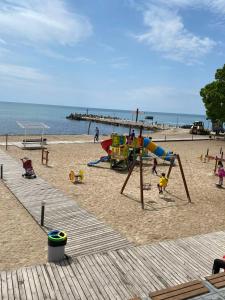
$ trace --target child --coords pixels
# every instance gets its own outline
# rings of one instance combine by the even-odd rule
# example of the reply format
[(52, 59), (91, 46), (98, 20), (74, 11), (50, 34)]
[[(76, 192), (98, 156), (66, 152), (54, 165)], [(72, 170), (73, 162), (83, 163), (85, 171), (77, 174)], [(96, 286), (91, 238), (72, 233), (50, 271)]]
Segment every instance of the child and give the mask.
[(225, 171), (223, 167), (223, 165), (221, 161), (219, 161), (218, 164), (218, 173), (219, 181), (218, 186), (222, 187), (223, 183), (223, 177), (225, 177)]
[(152, 169), (152, 174), (156, 173), (154, 174), (158, 175), (157, 174), (156, 168), (158, 163), (157, 164), (157, 159), (155, 158), (154, 157)]
[(157, 184), (159, 190), (159, 194), (163, 193), (163, 189), (165, 192), (165, 189), (168, 183), (168, 177), (167, 179), (165, 173), (162, 173), (160, 179), (159, 184)]

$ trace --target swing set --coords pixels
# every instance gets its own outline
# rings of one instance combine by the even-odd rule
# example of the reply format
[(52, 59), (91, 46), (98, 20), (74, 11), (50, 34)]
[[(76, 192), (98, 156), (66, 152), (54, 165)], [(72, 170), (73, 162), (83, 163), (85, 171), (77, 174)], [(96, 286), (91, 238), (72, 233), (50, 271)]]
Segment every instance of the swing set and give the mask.
[[(143, 149), (143, 145), (142, 145), (136, 159), (133, 162), (129, 170), (129, 172), (127, 176), (121, 189), (120, 193), (123, 194), (125, 188), (131, 176), (135, 166), (139, 161), (140, 186), (140, 196), (142, 208), (143, 210), (145, 207), (144, 198), (144, 194), (143, 192), (145, 188), (144, 189), (143, 178)], [(169, 178), (176, 159), (178, 162), (179, 168), (182, 178), (184, 186), (188, 201), (188, 203), (191, 203), (191, 200), (186, 180), (184, 173), (183, 168), (179, 154), (171, 154), (170, 164), (168, 172), (166, 176), (168, 180)], [(142, 128), (140, 128), (140, 132), (139, 139), (143, 138), (142, 135)]]

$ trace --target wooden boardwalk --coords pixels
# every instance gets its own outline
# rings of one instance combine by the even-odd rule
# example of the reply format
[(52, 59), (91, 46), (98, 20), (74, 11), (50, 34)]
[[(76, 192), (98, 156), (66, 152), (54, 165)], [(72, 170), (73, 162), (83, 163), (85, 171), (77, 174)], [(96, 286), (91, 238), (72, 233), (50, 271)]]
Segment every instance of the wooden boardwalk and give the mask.
[[(168, 241), (137, 247), (132, 246), (127, 240), (84, 210), (79, 208), (73, 200), (68, 198), (60, 191), (52, 187), (40, 178), (33, 180), (24, 179), (21, 175), (22, 171), (21, 165), (5, 153), (0, 150), (0, 164), (4, 163), (4, 182), (31, 214), (38, 223), (40, 222), (40, 208), (42, 199), (46, 201), (45, 231), (58, 228), (67, 231), (69, 238), (66, 251), (72, 257), (57, 264), (53, 263), (21, 268), (17, 270), (0, 272), (0, 299), (19, 299), (23, 300), (38, 299), (57, 299), (62, 300), (73, 299), (84, 300), (89, 299), (100, 300), (128, 300), (136, 295), (141, 296), (143, 300), (147, 300), (149, 292), (189, 281), (195, 279), (201, 279), (210, 274), (214, 258), (223, 256), (225, 252), (225, 232), (218, 232), (181, 239), (174, 241)], [(208, 295), (197, 299), (225, 299), (225, 291), (218, 292), (213, 291)]]
[[(124, 249), (111, 251), (84, 256), (73, 257), (57, 264), (51, 263), (35, 266), (22, 268), (12, 271), (4, 271), (0, 272), (0, 299), (19, 299), (23, 300), (38, 299), (57, 299), (64, 300), (68, 299), (123, 300), (128, 300), (136, 295), (141, 296), (143, 300), (147, 300), (149, 292), (195, 279), (202, 279), (211, 273), (212, 262), (215, 257), (221, 257), (225, 248), (225, 232), (216, 232), (218, 233), (209, 234), (171, 241), (167, 241), (155, 244), (137, 247), (132, 247)], [(220, 298), (213, 298), (213, 295), (220, 295), (219, 292), (213, 291), (208, 295), (197, 299), (225, 299), (224, 297)], [(225, 294), (224, 289), (221, 293)]]
[(114, 249), (120, 249), (124, 247), (131, 246), (131, 243), (125, 238), (111, 228), (95, 218), (94, 216), (78, 206), (74, 200), (68, 197), (59, 190), (51, 186), (45, 181), (39, 177), (32, 180), (26, 179), (21, 176), (24, 171), (19, 163), (4, 152), (0, 150), (0, 164), (3, 164), (3, 175), (4, 183), (40, 225), (41, 209), (42, 200), (46, 202), (45, 211), (45, 220), (43, 228), (46, 232), (53, 229), (58, 229), (66, 231), (68, 235), (68, 240), (66, 248), (66, 254), (71, 255), (84, 255), (92, 253)]

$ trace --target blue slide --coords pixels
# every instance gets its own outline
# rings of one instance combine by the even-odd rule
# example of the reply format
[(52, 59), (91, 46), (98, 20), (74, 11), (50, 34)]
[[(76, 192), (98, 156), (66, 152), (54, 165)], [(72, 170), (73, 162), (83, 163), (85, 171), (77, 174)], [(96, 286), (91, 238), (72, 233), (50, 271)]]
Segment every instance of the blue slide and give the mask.
[(109, 160), (109, 156), (107, 155), (108, 156), (104, 156), (102, 157), (98, 160), (91, 162), (90, 162), (86, 165), (90, 166), (94, 166), (99, 163), (102, 162), (108, 162)]

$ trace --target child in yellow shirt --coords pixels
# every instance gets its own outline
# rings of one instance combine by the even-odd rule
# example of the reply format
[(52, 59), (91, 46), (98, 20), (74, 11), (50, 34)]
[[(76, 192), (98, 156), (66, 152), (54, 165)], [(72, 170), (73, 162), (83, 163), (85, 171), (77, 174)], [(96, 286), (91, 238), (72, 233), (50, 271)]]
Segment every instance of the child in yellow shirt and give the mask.
[(163, 193), (163, 189), (165, 192), (165, 189), (168, 183), (168, 177), (167, 179), (165, 173), (162, 173), (160, 179), (159, 184), (157, 184), (159, 191), (160, 194)]

